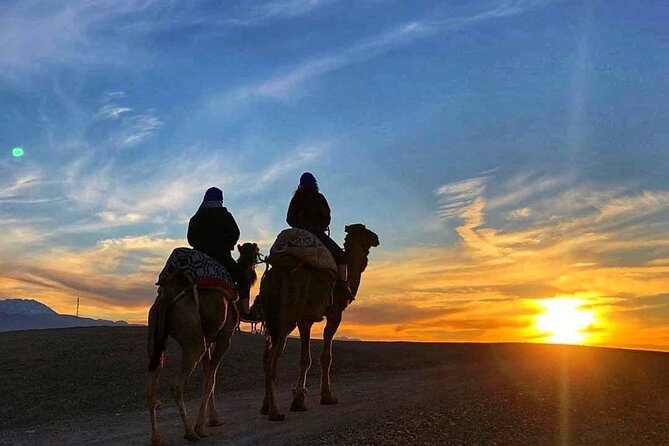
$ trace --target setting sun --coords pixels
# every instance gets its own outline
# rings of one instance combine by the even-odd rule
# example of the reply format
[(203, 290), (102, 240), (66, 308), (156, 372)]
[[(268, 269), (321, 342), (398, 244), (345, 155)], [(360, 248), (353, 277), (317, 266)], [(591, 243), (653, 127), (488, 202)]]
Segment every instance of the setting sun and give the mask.
[(545, 311), (536, 318), (536, 326), (542, 333), (546, 333), (545, 341), (553, 343), (559, 343), (580, 344), (586, 341), (588, 336), (585, 330), (594, 323), (595, 319), (593, 311), (582, 308), (585, 302), (583, 300), (574, 298), (553, 298), (541, 301), (540, 304)]

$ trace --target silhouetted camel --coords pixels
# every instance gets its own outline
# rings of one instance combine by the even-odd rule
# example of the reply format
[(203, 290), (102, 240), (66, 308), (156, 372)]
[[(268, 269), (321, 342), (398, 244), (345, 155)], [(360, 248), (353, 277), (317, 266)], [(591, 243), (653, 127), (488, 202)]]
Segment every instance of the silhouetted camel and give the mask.
[[(221, 424), (214, 403), (214, 392), (217, 368), (230, 345), (231, 338), (239, 318), (235, 304), (230, 302), (223, 291), (217, 288), (198, 289), (195, 294), (192, 282), (178, 269), (161, 283), (161, 296), (151, 308), (149, 315), (149, 351), (150, 363), (149, 368), (148, 405), (150, 414), (152, 434), (151, 441), (152, 446), (161, 446), (165, 444), (158, 433), (156, 414), (157, 405), (156, 390), (158, 377), (164, 362), (165, 343), (168, 335), (178, 342), (182, 350), (181, 369), (171, 384), (170, 389), (176, 401), (185, 430), (185, 439), (193, 441), (207, 435), (205, 425), (214, 426)], [(194, 429), (189, 421), (183, 399), (183, 391), (184, 383), (199, 361), (203, 362), (204, 384), (202, 401)], [(247, 243), (238, 247), (241, 261), (248, 262), (251, 257), (253, 262), (257, 261), (258, 249), (255, 243)]]
[[(264, 356), (265, 388), (265, 396), (261, 413), (269, 416), (269, 420), (283, 420), (284, 416), (278, 412), (275, 398), (274, 385), (279, 357), (284, 348), (287, 337), (297, 325), (300, 334), (301, 342), (300, 370), (298, 380), (293, 391), (294, 396), (291, 411), (305, 411), (306, 377), (311, 364), (310, 347), (310, 334), (313, 323), (327, 319), (323, 336), (323, 348), (320, 359), (321, 367), (321, 404), (337, 404), (337, 400), (332, 394), (329, 375), (332, 356), (331, 348), (334, 335), (342, 320), (342, 313), (348, 302), (342, 302), (338, 293), (333, 294), (335, 279), (329, 272), (305, 266), (299, 259), (289, 256), (285, 256), (273, 262), (261, 281), (260, 290), (264, 318), (268, 334)], [(348, 274), (351, 291), (356, 294), (360, 284), (361, 275), (367, 267), (369, 250), (379, 245), (379, 237), (360, 223), (345, 227), (346, 234), (344, 245), (348, 266)]]
[[(256, 267), (261, 256), (259, 249), (255, 243), (247, 243), (242, 246), (237, 245), (240, 252), (240, 257), (236, 260), (242, 275), (248, 284), (249, 291), (257, 281)], [(240, 322), (247, 322), (251, 324), (253, 333), (260, 333), (256, 328), (256, 324), (261, 324), (261, 321), (251, 320), (244, 319), (244, 311), (250, 310), (241, 304), (241, 295), (240, 299), (237, 303), (240, 316), (235, 330), (239, 333), (241, 332), (240, 326)]]

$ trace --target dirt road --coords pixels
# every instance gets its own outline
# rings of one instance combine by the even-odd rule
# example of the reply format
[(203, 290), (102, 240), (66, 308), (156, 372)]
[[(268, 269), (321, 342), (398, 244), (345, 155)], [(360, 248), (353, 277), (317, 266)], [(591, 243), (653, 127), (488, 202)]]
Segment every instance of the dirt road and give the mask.
[[(216, 403), (225, 425), (211, 429), (209, 437), (196, 443), (203, 445), (503, 445), (515, 446), (530, 445), (669, 445), (669, 354), (583, 347), (518, 344), (413, 344), (345, 342), (336, 344), (332, 387), (341, 404), (334, 406), (319, 406), (317, 374), (309, 373), (308, 412), (289, 413), (291, 381), (296, 377), (297, 341), (291, 339), (281, 364), (278, 385), (279, 407), (288, 416), (284, 422), (271, 422), (258, 413), (263, 394), (261, 371), (257, 367), (262, 339), (241, 335), (222, 366)], [(148, 413), (142, 406), (146, 375), (143, 330), (96, 330), (0, 335), (0, 411), (0, 445), (148, 445), (150, 436)], [(159, 412), (159, 430), (169, 445), (191, 444), (182, 438), (182, 427), (166, 384), (173, 369), (167, 368), (160, 393), (165, 408)], [(190, 385), (190, 416), (195, 417), (199, 390), (198, 369)], [(174, 353), (167, 359), (177, 362)]]

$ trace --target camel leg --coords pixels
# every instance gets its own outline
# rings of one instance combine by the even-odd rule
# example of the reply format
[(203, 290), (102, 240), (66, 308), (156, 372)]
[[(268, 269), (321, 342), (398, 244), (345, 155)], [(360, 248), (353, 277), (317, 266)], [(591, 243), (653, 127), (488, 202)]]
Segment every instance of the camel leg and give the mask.
[(297, 382), (293, 389), (293, 394), (294, 398), (290, 410), (293, 411), (306, 411), (307, 409), (305, 402), (307, 373), (311, 365), (310, 342), (310, 333), (313, 322), (303, 322), (298, 324), (301, 342), (300, 366), (300, 370)]
[[(232, 326), (232, 330), (228, 330), (219, 335), (215, 344), (211, 359), (211, 371), (212, 387), (208, 399), (207, 410), (208, 426), (219, 426), (223, 424), (220, 420), (218, 413), (216, 410), (214, 400), (217, 371), (221, 361), (231, 344), (232, 332), (235, 329)], [(203, 418), (202, 424), (204, 424), (204, 420)]]
[(185, 381), (192, 372), (196, 364), (202, 357), (205, 351), (205, 346), (203, 337), (196, 340), (191, 340), (182, 344), (182, 358), (180, 371), (171, 384), (170, 389), (176, 401), (181, 419), (184, 425), (185, 433), (184, 438), (190, 441), (194, 441), (200, 438), (195, 432), (189, 420), (183, 399), (183, 389)]
[(216, 411), (214, 400), (217, 370), (224, 355), (227, 351), (230, 345), (230, 338), (228, 337), (227, 341), (220, 341), (216, 343), (216, 348), (213, 353), (211, 362), (213, 370), (212, 371), (212, 375), (213, 385), (210, 393), (207, 407), (208, 415), (207, 414), (208, 422), (208, 426), (219, 426), (223, 424), (220, 420), (217, 410)]
[(220, 347), (218, 341), (212, 354), (212, 358), (210, 363), (212, 368), (212, 379), (213, 385), (208, 398), (207, 411), (208, 426), (219, 426), (223, 424), (220, 420), (218, 413), (215, 407), (214, 397), (215, 393), (217, 369), (223, 356), (227, 350), (229, 344), (223, 349)]
[[(271, 342), (270, 337), (267, 337), (265, 347), (263, 354), (263, 369), (267, 383), (267, 377), (270, 372), (268, 370), (269, 358), (269, 354), (271, 347)], [(262, 407), (259, 412), (263, 415), (269, 415), (269, 408), (268, 395), (267, 384), (266, 386), (266, 390)]]
[(332, 359), (332, 342), (335, 334), (342, 320), (342, 313), (339, 312), (334, 314), (328, 315), (323, 337), (323, 348), (320, 359), (321, 365), (321, 404), (327, 405), (336, 404), (339, 402), (332, 394), (330, 382), (330, 370)]
[[(223, 424), (220, 420), (215, 407), (215, 392), (217, 371), (224, 356), (230, 347), (233, 334), (238, 322), (236, 317), (230, 317), (231, 313), (227, 312), (226, 321), (223, 328), (216, 337), (212, 351), (211, 357), (208, 365), (210, 368), (212, 385), (208, 396), (206, 409), (207, 411), (208, 426), (219, 426)], [(204, 431), (204, 414), (202, 411), (196, 424), (196, 431), (200, 436)]]
[(265, 400), (261, 412), (267, 411), (269, 415), (269, 420), (274, 421), (280, 421), (285, 419), (284, 415), (279, 413), (276, 402), (274, 388), (274, 383), (277, 373), (277, 366), (279, 357), (285, 346), (287, 334), (282, 334), (276, 338), (275, 342), (267, 341), (265, 356), (265, 385), (266, 389), (265, 396)]
[(211, 348), (208, 348), (202, 358), (203, 372), (203, 389), (202, 400), (194, 429), (197, 435), (202, 438), (208, 436), (205, 427), (205, 423), (207, 412), (215, 384), (215, 367), (214, 359), (211, 355)]
[(157, 425), (157, 414), (156, 414), (158, 403), (156, 396), (157, 390), (157, 383), (161, 368), (160, 366), (149, 373), (148, 397), (148, 404), (151, 422), (151, 446), (164, 446), (165, 442), (161, 438), (158, 432)]

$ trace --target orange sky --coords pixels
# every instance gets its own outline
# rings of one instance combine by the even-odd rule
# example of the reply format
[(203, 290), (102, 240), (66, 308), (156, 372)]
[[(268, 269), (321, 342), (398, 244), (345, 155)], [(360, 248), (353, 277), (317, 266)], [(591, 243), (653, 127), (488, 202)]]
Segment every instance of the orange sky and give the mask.
[[(649, 204), (640, 201), (622, 210), (599, 210), (557, 224), (552, 222), (524, 230), (500, 232), (484, 224), (484, 212), (487, 202), (480, 197), (461, 212), (461, 224), (454, 229), (461, 240), (451, 247), (421, 247), (391, 251), (384, 250), (382, 233), (380, 247), (373, 249), (358, 299), (347, 311), (339, 336), (369, 340), (460, 341), (473, 342), (546, 341), (550, 335), (537, 330), (536, 317), (543, 311), (539, 300), (554, 297), (577, 297), (597, 318), (583, 332), (587, 344), (669, 350), (669, 327), (666, 321), (666, 297), (669, 259), (661, 258), (638, 264), (612, 266), (600, 264), (609, 253), (641, 247), (665, 247), (669, 242), (649, 232), (644, 235), (635, 234), (633, 239), (620, 232), (592, 232), (588, 229), (605, 226), (608, 218), (624, 221), (648, 210)], [(61, 313), (74, 313), (76, 296), (81, 298), (82, 316), (145, 323), (147, 310), (155, 295), (154, 279), (171, 249), (185, 244), (185, 240), (157, 238), (146, 236), (103, 240), (90, 249), (71, 250), (56, 248), (27, 257), (5, 269), (0, 281), (0, 294), (40, 300)]]

